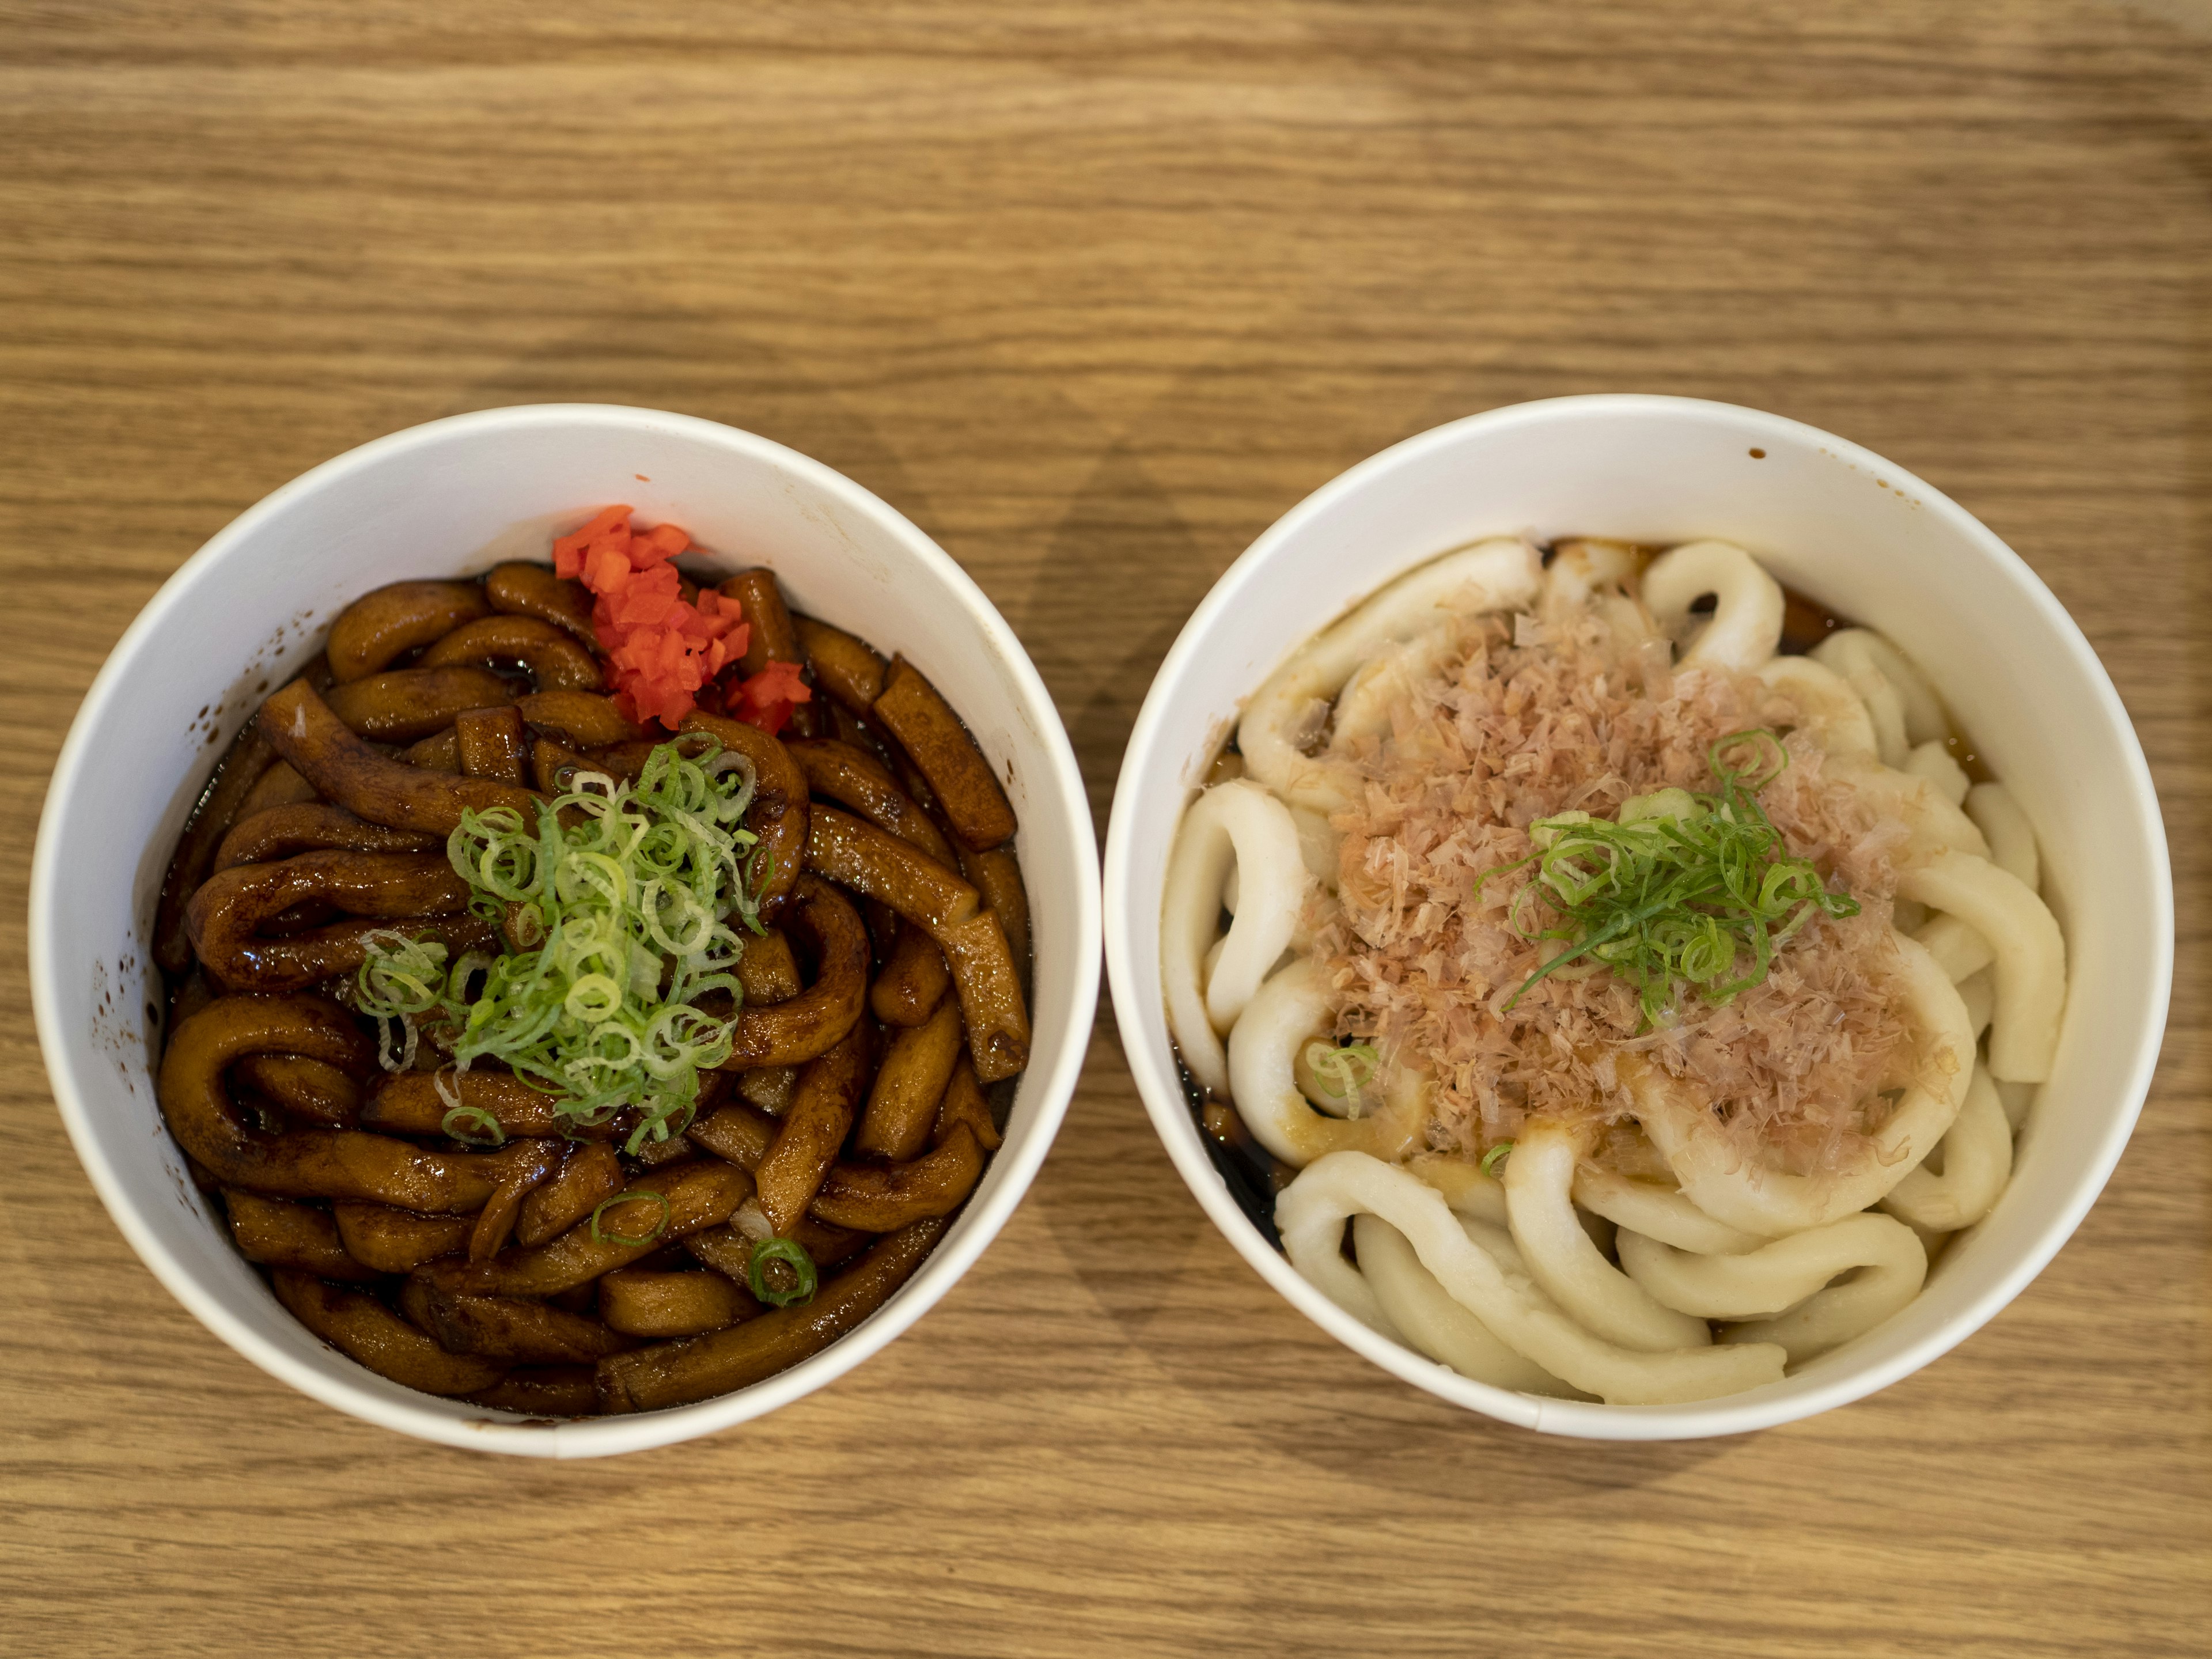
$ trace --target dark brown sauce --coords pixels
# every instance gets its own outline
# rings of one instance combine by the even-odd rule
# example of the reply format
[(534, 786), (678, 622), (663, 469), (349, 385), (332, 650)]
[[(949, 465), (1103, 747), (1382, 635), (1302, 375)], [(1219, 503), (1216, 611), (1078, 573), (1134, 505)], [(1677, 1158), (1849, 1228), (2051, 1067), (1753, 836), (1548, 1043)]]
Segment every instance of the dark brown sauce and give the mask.
[(1973, 784), (1996, 781), (1994, 775), (1966, 737), (1954, 725), (1945, 738), (1945, 748)]
[(1784, 615), (1779, 651), (1785, 654), (1807, 654), (1832, 633), (1858, 625), (1796, 590), (1784, 586)]
[(1209, 1096), (1182, 1062), (1178, 1051), (1176, 1064), (1182, 1089), (1210, 1158), (1237, 1204), (1271, 1246), (1279, 1250), (1282, 1243), (1273, 1216), (1277, 1195), (1297, 1172), (1276, 1158), (1257, 1141), (1235, 1107), (1226, 1100)]

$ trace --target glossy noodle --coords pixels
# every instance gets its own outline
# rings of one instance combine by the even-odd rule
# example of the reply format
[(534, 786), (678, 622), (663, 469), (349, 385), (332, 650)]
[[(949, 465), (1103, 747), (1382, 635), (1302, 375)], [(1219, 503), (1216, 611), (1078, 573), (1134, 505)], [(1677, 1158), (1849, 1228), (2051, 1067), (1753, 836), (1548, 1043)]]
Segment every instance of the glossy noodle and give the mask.
[[(270, 697), (210, 786), (175, 851), (159, 924), (171, 1003), (158, 1089), (164, 1117), (242, 1252), (301, 1323), (365, 1367), (414, 1389), (541, 1417), (660, 1409), (740, 1388), (814, 1354), (878, 1308), (913, 1273), (983, 1177), (1027, 1044), (1029, 923), (1010, 805), (963, 723), (910, 663), (869, 678), (861, 641), (790, 613), (765, 568), (703, 590), (670, 562), (689, 538), (611, 509), (554, 547), (556, 565), (502, 564), (484, 580), (405, 581), (366, 593), (334, 620), (323, 659)], [(878, 901), (908, 920), (933, 975), (862, 920)], [(814, 742), (817, 678), (836, 686), (839, 742)]]

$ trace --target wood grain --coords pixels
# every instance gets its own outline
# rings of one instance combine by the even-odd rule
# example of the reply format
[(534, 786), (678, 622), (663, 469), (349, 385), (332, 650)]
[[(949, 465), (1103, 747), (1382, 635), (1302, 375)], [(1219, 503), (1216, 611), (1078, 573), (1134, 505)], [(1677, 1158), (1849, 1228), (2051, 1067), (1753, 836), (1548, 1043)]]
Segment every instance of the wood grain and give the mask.
[[(1176, 3), (719, 7), (677, 0), (0, 4), (0, 495), (9, 512), (0, 625), (0, 1273), (11, 1294), (0, 1387), (0, 1646), (27, 1653), (682, 1652), (2075, 1656), (2199, 1653), (2212, 1608), (2212, 1320), (2208, 1320), (2206, 592), (2212, 555), (2212, 22), (2199, 0), (1875, 0), (1370, 5)], [(2176, 837), (2183, 963), (2163, 1072), (2109, 1193), (2051, 1269), (1961, 1351), (1870, 1401), (1750, 1439), (1649, 1449), (1547, 1442), (1457, 1413), (1369, 1369), (1275, 1299), (1214, 1235), (1155, 1144), (1103, 1018), (1079, 1101), (1032, 1198), (979, 1267), (910, 1336), (824, 1394), (708, 1443), (580, 1468), (535, 1468), (414, 1444), (332, 1414), (253, 1370), (180, 1311), (122, 1244), (69, 1152), (40, 1069), (21, 963), (25, 876), (45, 775), (78, 697), (129, 617), (191, 550), (261, 494), (352, 444), (440, 414), (523, 400), (594, 398), (682, 409), (773, 435), (848, 471), (916, 518), (973, 571), (1028, 641), (1067, 720), (1100, 809), (1150, 672), (1210, 581), (1272, 518), (1351, 461), (1442, 419), (1521, 398), (1606, 388), (1679, 391), (1776, 409), (1864, 441), (1966, 502), (2037, 567), (2101, 650), (2143, 735)]]

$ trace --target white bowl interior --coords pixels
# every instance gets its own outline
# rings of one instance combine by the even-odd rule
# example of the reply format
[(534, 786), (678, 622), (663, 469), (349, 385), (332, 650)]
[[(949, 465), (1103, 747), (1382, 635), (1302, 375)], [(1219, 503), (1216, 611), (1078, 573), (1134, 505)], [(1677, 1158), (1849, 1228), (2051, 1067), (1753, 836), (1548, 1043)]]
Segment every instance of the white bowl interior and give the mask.
[[(1094, 835), (1073, 752), (1048, 695), (1010, 629), (965, 573), (908, 521), (848, 479), (781, 446), (702, 420), (619, 407), (546, 405), (461, 416), (402, 432), (341, 457), (281, 489), (231, 524), (176, 574), (125, 635), (81, 708), (48, 791), (32, 882), (32, 972), (40, 1033), (64, 1119), (101, 1197), (138, 1253), (186, 1306), (254, 1363), (341, 1410), (433, 1440), (542, 1455), (592, 1455), (666, 1443), (757, 1416), (836, 1377), (912, 1323), (969, 1265), (1018, 1203), (1057, 1130), (1082, 1060), (1096, 1002), (1099, 927)], [(320, 1342), (280, 1307), (197, 1194), (159, 1115), (149, 1073), (159, 988), (146, 945), (168, 853), (216, 754), (275, 684), (312, 654), (331, 618), (359, 594), (395, 580), (477, 572), (506, 556), (547, 557), (547, 539), (619, 501), (647, 523), (674, 521), (726, 568), (772, 565), (793, 604), (914, 660), (963, 716), (1004, 779), (1021, 823), (1018, 848), (1033, 908), (1036, 954), (1033, 1061), (1020, 1082), (1005, 1143), (955, 1227), (896, 1297), (860, 1329), (792, 1370), (723, 1398), (664, 1412), (549, 1425), (423, 1395), (380, 1378)]]
[[(2171, 974), (2173, 909), (2164, 834), (2148, 770), (2129, 720), (2093, 651), (2046, 587), (1995, 536), (1940, 493), (1869, 452), (1800, 423), (1728, 405), (1658, 397), (1603, 396), (1522, 404), (1464, 420), (1409, 440), (1350, 471), (1286, 514), (1227, 572), (1177, 639), (1140, 713), (1117, 786), (1107, 856), (1108, 958), (1119, 1027), (1148, 1110), (1186, 1181), (1241, 1254), (1302, 1310), (1360, 1352), (1418, 1386), (1490, 1415), (1550, 1431), (1595, 1437), (1668, 1438), (1730, 1433), (1787, 1421), (1857, 1398), (1927, 1363), (1971, 1333), (2017, 1293), (2070, 1234), (2106, 1179), (2138, 1112), (2157, 1054)], [(1662, 544), (1714, 536), (1742, 544), (1790, 586), (1893, 637), (1928, 673), (1996, 774), (2014, 791), (2034, 823), (2045, 854), (2045, 892), (2068, 934), (2071, 989), (2056, 1069), (2021, 1134), (2012, 1181), (1992, 1214), (1945, 1251), (1921, 1297), (1887, 1323), (1764, 1389), (1694, 1405), (1632, 1407), (1540, 1400), (1474, 1382), (1368, 1331), (1297, 1275), (1239, 1210), (1207, 1155), (1176, 1079), (1159, 989), (1158, 923), (1166, 856), (1176, 821), (1245, 697), (1317, 626), (1413, 565), (1480, 537), (1526, 532), (1542, 540), (1574, 533)]]

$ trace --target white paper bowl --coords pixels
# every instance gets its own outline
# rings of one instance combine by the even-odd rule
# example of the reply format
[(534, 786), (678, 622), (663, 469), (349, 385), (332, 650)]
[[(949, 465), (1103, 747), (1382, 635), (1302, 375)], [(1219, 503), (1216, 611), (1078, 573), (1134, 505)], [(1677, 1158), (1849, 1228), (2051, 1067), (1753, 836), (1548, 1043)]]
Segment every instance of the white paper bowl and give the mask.
[[(544, 404), (463, 416), (398, 433), (337, 458), (279, 489), (220, 532), (166, 584), (118, 644), (79, 711), (49, 786), (32, 874), (30, 969), (39, 1033), (61, 1113), (86, 1170), (125, 1236), (167, 1288), (218, 1336), (272, 1375), (343, 1412), (432, 1441), (538, 1456), (591, 1456), (666, 1444), (747, 1420), (823, 1386), (905, 1331), (966, 1271), (1019, 1203), (1063, 1118), (1093, 1021), (1100, 928), (1093, 830), (1075, 759), (1048, 694), (1010, 629), (963, 569), (902, 515), (836, 471), (769, 441), (697, 418), (623, 407)], [(194, 1189), (158, 1112), (149, 1068), (155, 1042), (148, 937), (169, 851), (216, 756), (271, 688), (312, 655), (336, 612), (364, 592), (397, 580), (474, 573), (507, 556), (546, 557), (547, 539), (614, 501), (682, 526), (729, 567), (771, 564), (794, 605), (912, 659), (962, 714), (1005, 779), (1021, 824), (1018, 846), (1033, 908), (1036, 953), (1033, 1049), (1003, 1145), (959, 1220), (914, 1277), (877, 1315), (818, 1355), (757, 1385), (689, 1407), (550, 1425), (422, 1395), (376, 1376), (319, 1340), (282, 1309)]]
[[(1267, 531), (1216, 584), (1169, 653), (1139, 714), (1116, 787), (1105, 864), (1108, 970), (1121, 1038), (1149, 1113), (1183, 1178), (1234, 1247), (1293, 1305), (1339, 1340), (1401, 1378), (1472, 1410), (1544, 1431), (1595, 1438), (1658, 1439), (1723, 1435), (1790, 1421), (1861, 1397), (1930, 1362), (1992, 1317), (2052, 1257), (2101, 1189), (2133, 1126), (2154, 1065), (2168, 1000), (2174, 924), (2166, 841), (2148, 773), (2129, 720), (2098, 659), (2063, 608), (2023, 562), (1967, 513), (1918, 479), (1860, 447), (1788, 419), (1716, 403), (1649, 396), (1593, 396), (1520, 404), (1450, 423), (1384, 451), (1322, 487)], [(1941, 1257), (1923, 1294), (1898, 1316), (1772, 1386), (1693, 1405), (1634, 1407), (1543, 1400), (1472, 1382), (1368, 1330), (1301, 1278), (1243, 1213), (1212, 1163), (1178, 1081), (1162, 1006), (1158, 933), (1164, 866), (1175, 824), (1241, 705), (1296, 645), (1404, 569), (1473, 538), (1523, 532), (1668, 543), (1714, 536), (1744, 544), (1788, 584), (1894, 637), (1930, 675), (1966, 731), (2032, 817), (2044, 850), (2046, 893), (2068, 935), (2072, 990), (2055, 1071), (2021, 1135), (2013, 1179), (1991, 1216)]]

